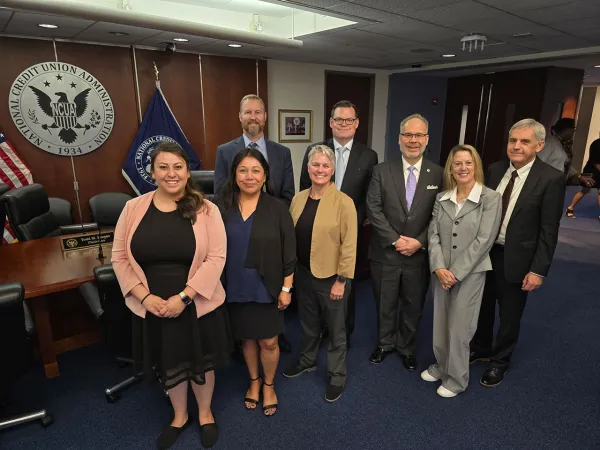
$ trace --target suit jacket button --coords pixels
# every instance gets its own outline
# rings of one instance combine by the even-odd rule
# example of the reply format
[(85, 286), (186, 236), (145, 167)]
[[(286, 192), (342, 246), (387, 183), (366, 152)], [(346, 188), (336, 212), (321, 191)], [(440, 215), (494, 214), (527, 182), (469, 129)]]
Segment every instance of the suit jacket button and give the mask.
[(453, 233), (453, 237), (457, 237), (457, 234), (455, 233)]
[(455, 221), (455, 223), (454, 221), (455, 225), (459, 225), (459, 221)]
[(457, 249), (457, 246), (455, 245), (454, 244), (452, 248), (454, 249)]

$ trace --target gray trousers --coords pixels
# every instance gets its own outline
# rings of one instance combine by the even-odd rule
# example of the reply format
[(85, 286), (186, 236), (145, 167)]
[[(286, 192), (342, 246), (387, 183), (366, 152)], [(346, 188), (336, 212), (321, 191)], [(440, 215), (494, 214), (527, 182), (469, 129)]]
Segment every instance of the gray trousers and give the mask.
[(486, 277), (486, 272), (471, 273), (463, 280), (458, 282), (448, 291), (443, 289), (436, 275), (432, 279), (434, 302), (433, 339), (433, 348), (437, 363), (430, 366), (428, 370), (431, 375), (442, 380), (442, 386), (451, 391), (457, 393), (463, 392), (467, 388), (469, 379), (469, 366), (470, 342), (476, 330)]
[(348, 297), (351, 289), (351, 281), (347, 280), (343, 298), (335, 301), (330, 299), (330, 292), (336, 278), (332, 277), (323, 279), (316, 278), (303, 266), (297, 265), (295, 280), (299, 316), (302, 330), (302, 337), (300, 351), (300, 366), (307, 367), (316, 365), (316, 361), (321, 330), (321, 318), (323, 318), (329, 330), (329, 345), (327, 357), (328, 371), (332, 385), (343, 386), (346, 380), (346, 327), (345, 322)]

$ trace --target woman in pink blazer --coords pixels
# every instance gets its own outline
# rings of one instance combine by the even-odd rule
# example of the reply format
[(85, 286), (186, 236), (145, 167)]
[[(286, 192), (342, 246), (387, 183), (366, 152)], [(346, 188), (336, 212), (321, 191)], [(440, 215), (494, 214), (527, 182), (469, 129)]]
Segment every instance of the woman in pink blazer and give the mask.
[(181, 432), (194, 422), (187, 409), (188, 383), (191, 385), (198, 404), (202, 447), (212, 447), (218, 439), (218, 429), (211, 411), (211, 402), (215, 379), (213, 368), (219, 361), (226, 360), (233, 347), (228, 318), (224, 304), (225, 293), (220, 281), (226, 258), (226, 237), (224, 225), (217, 207), (206, 199), (191, 185), (188, 155), (177, 144), (162, 143), (153, 151), (151, 158), (151, 174), (157, 185), (156, 190), (129, 201), (126, 205), (116, 226), (112, 255), (113, 266), (127, 304), (134, 314), (134, 357), (148, 375), (152, 375), (154, 366), (158, 367), (174, 409), (174, 419), (159, 437), (158, 448), (165, 449), (171, 447)]

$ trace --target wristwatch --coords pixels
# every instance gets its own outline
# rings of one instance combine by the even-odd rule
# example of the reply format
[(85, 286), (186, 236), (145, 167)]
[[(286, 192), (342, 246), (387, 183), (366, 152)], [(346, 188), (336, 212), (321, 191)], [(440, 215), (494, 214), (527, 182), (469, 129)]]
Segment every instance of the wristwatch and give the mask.
[(281, 291), (288, 293), (291, 293), (291, 289), (293, 288), (290, 287), (282, 286)]
[(344, 283), (345, 285), (347, 278), (345, 276), (341, 275), (337, 275), (336, 280), (337, 281), (341, 283)]
[(192, 299), (183, 291), (179, 293), (179, 295), (186, 307), (192, 303)]

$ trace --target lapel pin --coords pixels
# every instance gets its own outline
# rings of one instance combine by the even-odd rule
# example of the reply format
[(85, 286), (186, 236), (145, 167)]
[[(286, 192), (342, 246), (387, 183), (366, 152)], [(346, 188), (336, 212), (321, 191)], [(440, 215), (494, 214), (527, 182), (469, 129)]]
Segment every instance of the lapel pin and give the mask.
[(430, 172), (430, 169), (427, 169), (427, 172)]

